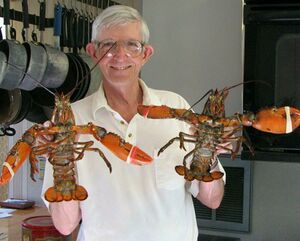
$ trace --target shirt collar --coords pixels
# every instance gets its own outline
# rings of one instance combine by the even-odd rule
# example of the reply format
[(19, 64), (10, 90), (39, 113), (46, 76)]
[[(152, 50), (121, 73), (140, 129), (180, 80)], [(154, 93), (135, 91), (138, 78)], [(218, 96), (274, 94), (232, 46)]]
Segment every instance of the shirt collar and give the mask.
[[(93, 113), (93, 117), (96, 118), (96, 113), (99, 109), (104, 108), (113, 112), (115, 112), (108, 104), (105, 95), (103, 87), (103, 83), (101, 81), (99, 88), (95, 94), (93, 95), (92, 108)], [(139, 79), (139, 83), (142, 89), (143, 93), (143, 104), (146, 105), (161, 105), (161, 103), (157, 95), (156, 95), (154, 90), (148, 87), (142, 79)]]
[(154, 90), (148, 87), (142, 79), (140, 79), (139, 82), (143, 92), (143, 105), (161, 105), (161, 103), (157, 95), (156, 95)]

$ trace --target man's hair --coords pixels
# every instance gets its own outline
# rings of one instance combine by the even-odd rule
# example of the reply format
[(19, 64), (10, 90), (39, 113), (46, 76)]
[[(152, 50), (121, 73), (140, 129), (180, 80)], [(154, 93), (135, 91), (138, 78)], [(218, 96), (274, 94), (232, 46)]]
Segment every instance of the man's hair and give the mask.
[(149, 29), (145, 21), (137, 10), (133, 8), (127, 6), (121, 5), (115, 5), (105, 9), (95, 20), (93, 23), (92, 30), (92, 42), (98, 41), (99, 34), (100, 30), (104, 27), (108, 27), (120, 25), (133, 22), (140, 22), (141, 24), (141, 28), (142, 42), (147, 43), (148, 43), (149, 39)]

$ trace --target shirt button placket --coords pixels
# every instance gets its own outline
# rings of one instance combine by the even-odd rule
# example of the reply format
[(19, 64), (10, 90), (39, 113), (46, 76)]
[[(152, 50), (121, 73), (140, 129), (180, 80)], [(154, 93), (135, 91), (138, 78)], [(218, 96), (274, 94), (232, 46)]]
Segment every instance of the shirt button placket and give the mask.
[(133, 145), (135, 145), (136, 141), (135, 125), (134, 123), (130, 123), (128, 126), (126, 137), (126, 140)]

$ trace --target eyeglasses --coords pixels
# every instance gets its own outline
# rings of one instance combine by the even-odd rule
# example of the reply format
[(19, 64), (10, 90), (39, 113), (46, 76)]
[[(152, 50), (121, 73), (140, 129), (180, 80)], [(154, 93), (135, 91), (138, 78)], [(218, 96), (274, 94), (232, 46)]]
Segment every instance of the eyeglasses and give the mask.
[(113, 55), (117, 53), (118, 49), (118, 48), (121, 44), (123, 48), (129, 57), (135, 57), (141, 54), (143, 50), (144, 44), (144, 43), (137, 40), (121, 40), (117, 41), (110, 39), (106, 39), (108, 40), (99, 41), (101, 42), (96, 43), (97, 47), (97, 50), (100, 56), (107, 54), (109, 54), (109, 53)]

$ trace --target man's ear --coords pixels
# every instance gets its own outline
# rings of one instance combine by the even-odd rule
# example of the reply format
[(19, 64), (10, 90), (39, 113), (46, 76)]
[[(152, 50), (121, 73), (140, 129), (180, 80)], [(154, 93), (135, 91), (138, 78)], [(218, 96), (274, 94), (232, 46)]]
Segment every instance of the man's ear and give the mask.
[(91, 43), (88, 43), (86, 47), (86, 51), (90, 57), (95, 58), (96, 57), (95, 52), (96, 52), (95, 45), (94, 44), (90, 42)]
[(146, 63), (153, 54), (154, 52), (154, 48), (150, 45), (146, 44), (144, 47), (143, 57), (145, 62)]

